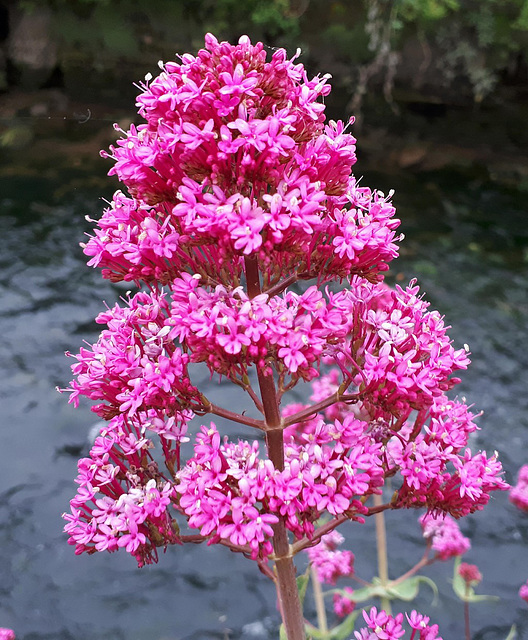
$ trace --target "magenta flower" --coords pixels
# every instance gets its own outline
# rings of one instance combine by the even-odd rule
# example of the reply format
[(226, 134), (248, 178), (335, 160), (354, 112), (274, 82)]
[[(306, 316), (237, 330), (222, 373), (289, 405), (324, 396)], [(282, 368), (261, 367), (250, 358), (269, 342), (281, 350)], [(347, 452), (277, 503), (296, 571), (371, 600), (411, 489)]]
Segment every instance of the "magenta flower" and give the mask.
[(519, 592), (519, 596), (528, 603), (528, 581), (520, 587)]
[(438, 516), (428, 513), (420, 517), (424, 537), (431, 541), (431, 546), (440, 560), (447, 560), (452, 557), (462, 555), (468, 551), (471, 545), (469, 539), (463, 536), (456, 521), (448, 515), (443, 514)]
[(523, 465), (519, 471), (517, 484), (510, 489), (509, 496), (510, 501), (518, 508), (524, 511), (528, 511), (528, 465)]
[(477, 566), (463, 562), (458, 566), (458, 573), (466, 583), (467, 585), (474, 586), (481, 582), (482, 576)]
[(354, 571), (354, 556), (350, 551), (337, 549), (344, 542), (344, 538), (337, 531), (333, 531), (323, 536), (317, 545), (306, 549), (311, 563), (315, 569), (320, 582), (334, 585), (339, 577), (344, 577), (353, 575)]
[(345, 587), (342, 593), (334, 593), (333, 598), (333, 606), (334, 612), (338, 618), (343, 618), (355, 611), (356, 603), (353, 599), (353, 594), (354, 590), (350, 587)]
[[(369, 613), (363, 611), (363, 617), (367, 623), (367, 627), (355, 632), (355, 636), (356, 640), (395, 640), (404, 636), (405, 632), (402, 624), (403, 620), (403, 614), (398, 614), (394, 617), (383, 611), (379, 612), (374, 606)], [(429, 625), (429, 618), (413, 610), (410, 615), (406, 615), (408, 623), (413, 631), (410, 637), (411, 640), (443, 640), (438, 634), (438, 625)]]
[(0, 628), (0, 640), (15, 640), (16, 637), (14, 631), (8, 628)]

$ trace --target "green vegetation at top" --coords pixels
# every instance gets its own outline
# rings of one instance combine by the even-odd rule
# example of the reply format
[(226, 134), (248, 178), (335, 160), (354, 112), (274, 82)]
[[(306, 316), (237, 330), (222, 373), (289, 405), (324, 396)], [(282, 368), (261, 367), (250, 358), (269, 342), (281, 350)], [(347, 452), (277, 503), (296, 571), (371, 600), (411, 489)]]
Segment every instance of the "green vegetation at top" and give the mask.
[(22, 0), (18, 5), (27, 13), (45, 7), (51, 12), (54, 36), (59, 43), (59, 64), (65, 74), (88, 64), (95, 72), (124, 64), (119, 72), (128, 75), (125, 63), (133, 63), (137, 75), (138, 65), (152, 66), (152, 60), (173, 58), (176, 51), (194, 50), (202, 46), (204, 33), (210, 31), (220, 38), (234, 41), (245, 32), (253, 40), (262, 40), (271, 47), (284, 46), (293, 52), (300, 46), (309, 60), (309, 68), (331, 70), (336, 86), (341, 88), (355, 109), (361, 109), (363, 96), (374, 84), (383, 88), (390, 104), (394, 85), (436, 97), (481, 101), (489, 97), (499, 83), (527, 83), (528, 37), (528, 0), (246, 0), (242, 3), (237, 0)]

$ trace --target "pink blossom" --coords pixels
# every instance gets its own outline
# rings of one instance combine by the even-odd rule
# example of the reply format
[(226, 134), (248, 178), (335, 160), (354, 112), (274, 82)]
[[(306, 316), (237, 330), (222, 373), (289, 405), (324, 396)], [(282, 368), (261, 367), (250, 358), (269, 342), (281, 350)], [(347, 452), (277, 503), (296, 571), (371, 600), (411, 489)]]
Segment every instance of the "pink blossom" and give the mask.
[(468, 585), (476, 585), (482, 581), (482, 575), (477, 566), (463, 562), (458, 566), (458, 573), (462, 578)]
[(444, 560), (464, 554), (470, 549), (470, 543), (469, 539), (463, 536), (455, 520), (448, 515), (434, 515), (429, 513), (420, 517), (424, 537), (431, 540), (432, 549), (437, 552), (439, 559)]
[(516, 485), (510, 489), (509, 498), (512, 503), (520, 509), (524, 511), (528, 511), (528, 465), (523, 465), (520, 469), (518, 475), (518, 480)]
[(519, 592), (519, 596), (528, 603), (528, 581), (520, 587)]
[(15, 640), (16, 636), (13, 630), (8, 628), (0, 628), (0, 640)]
[[(403, 614), (398, 614), (394, 617), (383, 611), (378, 612), (374, 606), (369, 613), (363, 611), (363, 617), (367, 623), (367, 627), (355, 632), (355, 636), (357, 640), (377, 640), (379, 639), (388, 640), (396, 639), (405, 636), (405, 631), (402, 624), (403, 620)], [(408, 623), (413, 631), (410, 638), (417, 640), (443, 640), (438, 634), (438, 625), (429, 625), (429, 618), (413, 610), (410, 615), (406, 615)], [(418, 630), (419, 635), (415, 635)]]
[(344, 550), (340, 550), (336, 548), (344, 542), (344, 537), (335, 531), (323, 536), (318, 544), (307, 549), (307, 553), (311, 562), (317, 573), (318, 578), (320, 582), (334, 585), (339, 577), (353, 575), (354, 571), (353, 565), (354, 561), (354, 556), (350, 551)]
[(333, 600), (333, 606), (335, 614), (340, 618), (343, 618), (347, 616), (355, 610), (356, 604), (353, 599), (353, 589), (349, 587), (345, 587), (342, 593), (334, 593)]

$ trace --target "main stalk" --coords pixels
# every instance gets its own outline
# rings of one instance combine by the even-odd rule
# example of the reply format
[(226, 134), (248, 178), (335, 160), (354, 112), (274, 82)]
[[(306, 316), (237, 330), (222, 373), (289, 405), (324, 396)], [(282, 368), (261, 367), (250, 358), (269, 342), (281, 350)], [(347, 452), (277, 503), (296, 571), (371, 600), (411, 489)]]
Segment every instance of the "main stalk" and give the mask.
[[(304, 619), (296, 581), (296, 572), (284, 518), (278, 514), (279, 520), (273, 527), (274, 531), (273, 543), (275, 559), (276, 585), (280, 609), (288, 640), (305, 640)], [(261, 368), (257, 368), (257, 374), (266, 424), (266, 443), (268, 456), (275, 468), (281, 471), (284, 469), (284, 442), (278, 400), (272, 372), (267, 372)], [(261, 293), (258, 263), (256, 257), (245, 257), (245, 267), (248, 297), (253, 298)]]

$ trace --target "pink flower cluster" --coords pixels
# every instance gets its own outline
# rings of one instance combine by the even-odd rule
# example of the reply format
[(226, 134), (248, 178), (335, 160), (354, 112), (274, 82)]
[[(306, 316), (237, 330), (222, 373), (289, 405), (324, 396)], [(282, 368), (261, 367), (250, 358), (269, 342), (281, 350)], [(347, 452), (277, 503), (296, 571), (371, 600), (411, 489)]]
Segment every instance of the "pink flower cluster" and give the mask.
[(519, 597), (528, 603), (528, 581), (520, 587), (519, 593)]
[(475, 565), (463, 562), (459, 565), (458, 569), (458, 573), (466, 583), (468, 585), (474, 586), (481, 582), (482, 578), (482, 575), (477, 566)]
[(343, 618), (351, 614), (355, 610), (356, 604), (353, 598), (354, 591), (351, 587), (345, 586), (342, 593), (334, 593), (333, 598), (333, 606), (334, 612), (338, 618)]
[(520, 469), (518, 475), (518, 480), (516, 485), (512, 487), (509, 493), (509, 499), (515, 506), (524, 511), (528, 511), (528, 465), (523, 465)]
[[(329, 427), (321, 420), (315, 435), (302, 444), (290, 443), (285, 450), (285, 467), (283, 471), (276, 470), (270, 460), (259, 457), (258, 442), (249, 443), (241, 441), (234, 445), (225, 438), (223, 444), (214, 423), (209, 427), (202, 427), (194, 448), (195, 454), (178, 474), (176, 490), (180, 495), (180, 507), (188, 518), (189, 526), (199, 528), (202, 535), (210, 537), (211, 543), (227, 538), (235, 546), (249, 545), (252, 557), (264, 557), (271, 553), (272, 524), (278, 522), (278, 516), (284, 516), (287, 528), (299, 539), (314, 532), (314, 524), (326, 511), (335, 516), (345, 513), (351, 519), (360, 519), (366, 510), (359, 498), (376, 490), (382, 481), (383, 471), (379, 456), (380, 444), (370, 442), (362, 423), (351, 418), (340, 432), (329, 431)], [(347, 571), (352, 569), (353, 556), (348, 552), (339, 552), (336, 558)], [(338, 569), (334, 566), (332, 570), (336, 577)], [(329, 564), (324, 573), (328, 578)]]
[(8, 628), (0, 628), (0, 640), (15, 640), (15, 635), (14, 631)]
[[(355, 632), (355, 640), (397, 640), (405, 635), (405, 630), (403, 624), (404, 615), (400, 613), (393, 617), (384, 611), (378, 612), (374, 606), (368, 614), (365, 610), (362, 614), (368, 626)], [(423, 615), (413, 610), (410, 615), (406, 615), (407, 621), (412, 631), (409, 640), (443, 640), (438, 634), (438, 625), (429, 625), (429, 617)]]
[(245, 35), (235, 47), (207, 35), (205, 48), (195, 57), (185, 54), (179, 63), (166, 63), (157, 79), (144, 81), (137, 103), (146, 123), (130, 129), (110, 152), (115, 164), (112, 170), (126, 186), (132, 198), (117, 192), (85, 249), (91, 265), (103, 267), (103, 275), (109, 279), (168, 283), (183, 272), (200, 273), (228, 285), (243, 275), (243, 256), (256, 256), (269, 284), (293, 272), (304, 278), (342, 278), (357, 273), (374, 279), (397, 254), (394, 231), (400, 222), (392, 217), (395, 210), (383, 194), (358, 185), (350, 170), (355, 161), (355, 139), (345, 131), (344, 123), (324, 123), (324, 105), (318, 100), (329, 93), (328, 77), (308, 79), (302, 65), (289, 61), (281, 48), (268, 61), (261, 42), (253, 46)]
[(336, 531), (333, 531), (323, 536), (318, 544), (307, 549), (307, 553), (311, 564), (315, 569), (317, 574), (318, 580), (323, 583), (334, 585), (339, 577), (344, 577), (353, 575), (354, 571), (354, 557), (353, 553), (347, 550), (342, 550), (337, 548), (344, 542), (343, 536)]
[(460, 556), (467, 552), (471, 546), (469, 539), (462, 535), (458, 525), (454, 519), (448, 515), (444, 514), (435, 515), (428, 513), (420, 517), (420, 521), (423, 531), (423, 536), (427, 539), (431, 541), (431, 546), (440, 560), (447, 560), (453, 557)]
[[(312, 544), (317, 519), (329, 513), (335, 525), (346, 519), (360, 520), (370, 513), (368, 499), (390, 476), (396, 492), (388, 508), (420, 508), (462, 516), (485, 506), (493, 490), (506, 488), (496, 456), (467, 450), (468, 435), (477, 428), (466, 404), (445, 395), (459, 380), (452, 374), (468, 366), (467, 352), (452, 346), (443, 318), (423, 300), (415, 283), (391, 290), (382, 281), (382, 273), (397, 254), (395, 231), (399, 224), (387, 196), (359, 185), (350, 171), (355, 161), (355, 141), (342, 123), (325, 123), (323, 97), (330, 91), (325, 78), (308, 79), (303, 68), (279, 49), (268, 59), (261, 43), (252, 45), (245, 36), (234, 46), (207, 35), (205, 49), (162, 66), (161, 75), (142, 84), (137, 104), (146, 123), (131, 127), (111, 150), (115, 172), (129, 193), (117, 192), (84, 248), (91, 265), (101, 267), (106, 278), (133, 282), (144, 288), (101, 314), (96, 321), (107, 325), (97, 342), (75, 356), (70, 402), (86, 396), (105, 423), (88, 456), (79, 462), (78, 489), (65, 525), (77, 553), (125, 548), (142, 564), (156, 560), (156, 548), (185, 541), (180, 524), (200, 530), (190, 538), (222, 543), (264, 563), (271, 555), (275, 524), (285, 526), (302, 549)], [(189, 420), (211, 412), (265, 432), (282, 430), (281, 457), (274, 462), (260, 451), (258, 441), (234, 443), (220, 436), (214, 424), (201, 426), (189, 452), (184, 450)], [(192, 369), (199, 363), (237, 384), (248, 396), (263, 419), (240, 415), (212, 404), (191, 382)], [(313, 404), (285, 407), (278, 417), (278, 403), (301, 380), (314, 380)], [(272, 385), (277, 419), (269, 424), (262, 394), (251, 386), (252, 371)], [(339, 292), (330, 282), (342, 279), (348, 287)]]

